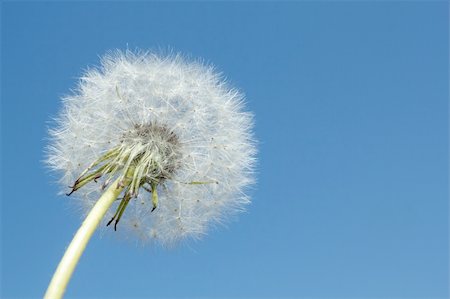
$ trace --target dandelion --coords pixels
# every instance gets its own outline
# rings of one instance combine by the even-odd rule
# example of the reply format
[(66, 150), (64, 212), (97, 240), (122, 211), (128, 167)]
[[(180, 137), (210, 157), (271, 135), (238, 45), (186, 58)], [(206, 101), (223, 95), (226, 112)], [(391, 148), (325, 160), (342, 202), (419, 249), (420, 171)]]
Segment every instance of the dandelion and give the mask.
[(100, 67), (87, 70), (80, 80), (77, 88), (72, 95), (65, 98), (63, 108), (56, 120), (56, 127), (50, 130), (50, 142), (47, 161), (50, 168), (61, 174), (60, 182), (65, 192), (76, 200), (85, 212), (87, 216), (58, 267), (46, 294), (46, 298), (61, 298), (80, 256), (93, 232), (101, 222), (119, 232), (131, 233), (145, 241), (152, 241), (165, 245), (173, 245), (187, 238), (197, 238), (204, 234), (212, 224), (222, 222), (228, 216), (241, 210), (250, 202), (245, 189), (253, 183), (253, 168), (255, 160), (255, 144), (252, 133), (252, 114), (244, 111), (244, 96), (238, 91), (230, 87), (214, 69), (197, 61), (190, 61), (178, 55), (161, 56), (151, 53), (117, 52), (104, 56)]

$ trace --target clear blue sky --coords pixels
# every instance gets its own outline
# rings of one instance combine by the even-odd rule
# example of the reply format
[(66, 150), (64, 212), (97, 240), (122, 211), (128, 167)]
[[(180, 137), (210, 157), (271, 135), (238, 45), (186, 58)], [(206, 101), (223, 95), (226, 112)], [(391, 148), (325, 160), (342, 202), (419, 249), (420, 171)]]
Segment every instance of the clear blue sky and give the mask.
[(172, 2), (168, 3), (122, 2), (3, 2), (1, 16), (2, 85), (1, 94), (2, 221), (1, 298), (39, 298), (44, 292), (63, 251), (82, 220), (66, 197), (57, 195), (58, 187), (42, 162), (48, 122), (61, 106), (59, 98), (75, 86), (77, 78), (87, 66), (97, 64), (99, 55), (116, 48), (165, 49), (169, 47), (213, 63), (248, 96), (248, 108), (256, 113), (256, 134), (259, 141), (258, 185), (252, 193), (253, 202), (246, 212), (224, 227), (217, 228), (203, 239), (171, 250), (137, 246), (132, 242), (117, 240), (112, 231), (94, 237), (81, 260), (67, 291), (67, 298), (231, 298), (447, 298), (449, 274), (448, 181), (448, 1), (322, 2), (231, 2)]

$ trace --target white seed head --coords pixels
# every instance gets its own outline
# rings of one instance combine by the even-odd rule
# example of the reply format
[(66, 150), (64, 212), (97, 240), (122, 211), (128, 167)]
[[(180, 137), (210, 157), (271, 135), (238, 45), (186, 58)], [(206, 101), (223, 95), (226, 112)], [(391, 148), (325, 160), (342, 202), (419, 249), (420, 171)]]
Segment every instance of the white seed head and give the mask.
[(108, 213), (106, 220), (112, 218), (121, 203), (127, 201), (127, 207), (120, 221), (119, 230), (131, 230), (144, 240), (154, 240), (166, 245), (173, 244), (188, 237), (200, 237), (211, 224), (222, 222), (227, 216), (243, 209), (250, 201), (245, 189), (253, 183), (256, 150), (252, 131), (253, 125), (252, 114), (244, 111), (244, 96), (235, 89), (231, 88), (213, 68), (194, 61), (189, 61), (178, 55), (163, 56), (151, 53), (117, 52), (104, 56), (100, 67), (86, 70), (73, 94), (63, 99), (63, 107), (50, 134), (47, 162), (50, 167), (62, 174), (60, 181), (65, 191), (71, 185), (73, 194), (86, 213), (90, 210), (106, 186), (119, 177), (125, 185), (123, 196)]

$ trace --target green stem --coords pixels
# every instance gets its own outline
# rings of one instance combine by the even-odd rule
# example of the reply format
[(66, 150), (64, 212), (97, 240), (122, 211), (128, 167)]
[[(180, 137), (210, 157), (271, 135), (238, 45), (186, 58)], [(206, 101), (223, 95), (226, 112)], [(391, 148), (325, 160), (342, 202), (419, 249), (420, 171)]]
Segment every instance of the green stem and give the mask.
[(113, 182), (109, 187), (101, 196), (87, 216), (78, 230), (60, 262), (55, 272), (44, 297), (46, 299), (57, 299), (62, 298), (68, 283), (79, 260), (88, 242), (101, 221), (109, 208), (124, 189), (118, 185), (120, 178)]

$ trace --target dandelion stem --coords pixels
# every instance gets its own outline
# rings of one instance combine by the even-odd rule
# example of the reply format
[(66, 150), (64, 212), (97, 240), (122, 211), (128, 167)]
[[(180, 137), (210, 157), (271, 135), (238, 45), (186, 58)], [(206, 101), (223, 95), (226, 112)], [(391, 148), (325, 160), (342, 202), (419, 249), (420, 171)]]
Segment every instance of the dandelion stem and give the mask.
[(89, 213), (71, 242), (59, 264), (54, 274), (44, 297), (46, 299), (57, 299), (62, 298), (68, 283), (79, 260), (88, 242), (107, 211), (122, 191), (123, 187), (118, 185), (120, 178), (119, 178), (105, 191)]

